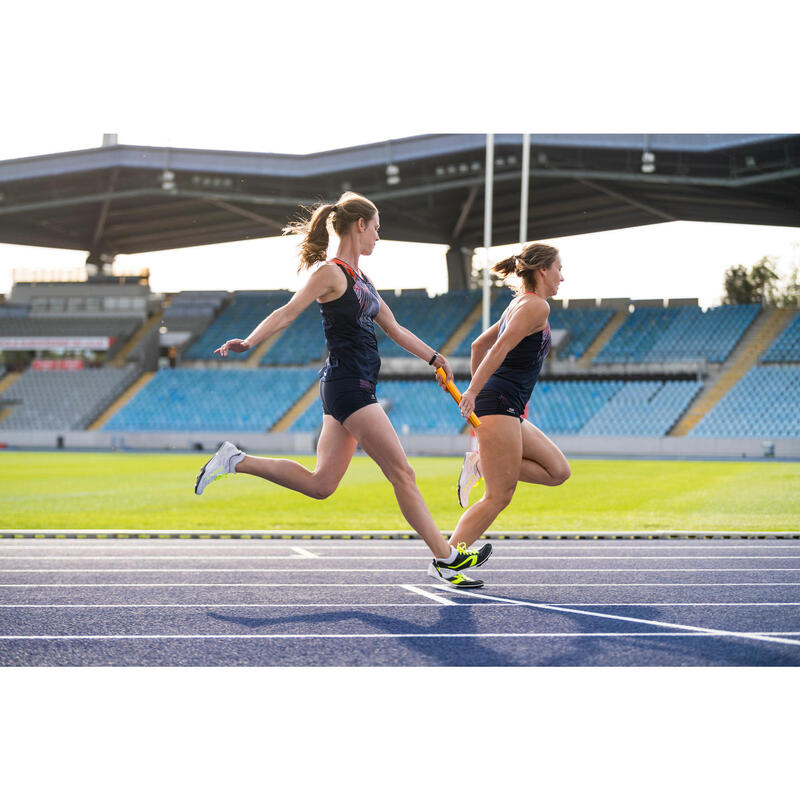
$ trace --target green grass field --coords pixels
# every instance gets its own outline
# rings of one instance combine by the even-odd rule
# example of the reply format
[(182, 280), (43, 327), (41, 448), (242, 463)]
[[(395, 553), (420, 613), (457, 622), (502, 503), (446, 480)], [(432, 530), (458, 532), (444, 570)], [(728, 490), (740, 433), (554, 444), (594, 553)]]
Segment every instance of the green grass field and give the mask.
[[(356, 456), (336, 494), (324, 501), (316, 501), (250, 476), (229, 476), (212, 484), (200, 498), (193, 494), (195, 476), (209, 454), (40, 453), (0, 452), (0, 528), (262, 529), (408, 530), (408, 526), (399, 512), (390, 486), (371, 459)], [(613, 460), (573, 459), (571, 480), (557, 488), (520, 484), (512, 502), (491, 528), (495, 531), (577, 531), (688, 530), (800, 531), (800, 463)], [(461, 461), (455, 458), (416, 458), (411, 460), (422, 492), (441, 530), (452, 530), (460, 514), (454, 489)], [(481, 496), (483, 483), (473, 489), (473, 502)], [(302, 464), (313, 466), (313, 457), (297, 457)]]

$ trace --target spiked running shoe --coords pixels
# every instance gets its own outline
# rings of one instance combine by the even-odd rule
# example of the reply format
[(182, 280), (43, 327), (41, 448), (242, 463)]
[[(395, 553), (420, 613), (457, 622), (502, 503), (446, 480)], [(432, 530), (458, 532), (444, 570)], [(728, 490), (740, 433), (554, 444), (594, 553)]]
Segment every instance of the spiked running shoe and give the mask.
[(223, 477), (227, 474), (235, 472), (235, 463), (242, 459), (237, 459), (232, 464), (232, 459), (238, 455), (244, 456), (243, 452), (237, 448), (231, 442), (225, 441), (214, 455), (203, 467), (197, 477), (194, 493), (200, 496), (210, 483)]
[(469, 495), (471, 490), (482, 477), (479, 464), (479, 453), (472, 451), (466, 453), (457, 485), (457, 489), (459, 505), (463, 508), (467, 508), (469, 504)]
[(484, 584), (482, 580), (470, 578), (462, 573), (448, 568), (439, 566), (438, 562), (434, 558), (428, 568), (427, 573), (432, 578), (445, 582), (462, 589), (476, 589), (483, 588)]
[(447, 563), (440, 559), (434, 559), (434, 562), (438, 567), (452, 571), (456, 571), (481, 566), (490, 557), (492, 550), (492, 544), (487, 542), (478, 550), (469, 550), (464, 543), (460, 543), (457, 547), (457, 556), (453, 562)]

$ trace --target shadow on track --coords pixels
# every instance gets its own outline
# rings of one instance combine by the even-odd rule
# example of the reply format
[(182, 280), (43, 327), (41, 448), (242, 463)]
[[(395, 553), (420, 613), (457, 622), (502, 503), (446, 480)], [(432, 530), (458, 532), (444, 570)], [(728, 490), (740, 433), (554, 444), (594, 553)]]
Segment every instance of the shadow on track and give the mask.
[[(346, 623), (347, 631), (332, 629), (330, 633), (377, 632), (405, 636), (393, 640), (375, 639), (375, 647), (385, 648), (387, 640), (409, 655), (407, 660), (397, 658), (397, 665), (480, 666), (529, 666), (535, 663), (530, 660), (527, 646), (509, 648), (487, 646), (483, 638), (467, 635), (462, 638), (433, 638), (430, 634), (478, 634), (472, 608), (456, 605), (438, 607), (438, 620), (429, 626), (372, 612), (354, 611), (307, 613), (277, 618), (265, 618), (224, 615), (213, 612), (206, 614), (212, 619), (244, 626), (252, 630), (288, 624), (327, 624), (334, 627)], [(342, 639), (341, 650), (343, 658), (340, 664), (347, 665), (347, 652), (351, 646), (347, 639)], [(368, 627), (367, 631), (353, 631), (354, 623), (360, 623)], [(499, 644), (511, 640), (499, 639), (495, 641)]]

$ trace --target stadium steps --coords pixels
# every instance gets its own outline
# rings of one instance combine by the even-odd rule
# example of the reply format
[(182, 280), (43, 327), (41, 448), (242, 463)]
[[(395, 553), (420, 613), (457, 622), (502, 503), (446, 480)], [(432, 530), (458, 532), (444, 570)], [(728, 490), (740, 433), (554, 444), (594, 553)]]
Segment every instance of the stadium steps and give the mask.
[(611, 339), (628, 317), (628, 311), (618, 310), (575, 364), (580, 368), (588, 368), (595, 357)]
[(762, 312), (731, 354), (727, 367), (715, 378), (711, 378), (690, 407), (669, 433), (670, 436), (686, 436), (700, 421), (757, 362), (788, 323), (795, 309), (773, 308), (766, 312)]
[(442, 354), (446, 357), (455, 349), (468, 333), (476, 322), (481, 319), (482, 311), (482, 298), (467, 316), (451, 335), (440, 349)]
[[(20, 373), (7, 373), (0, 381), (0, 395), (13, 385), (22, 375), (24, 373), (18, 372)], [(10, 405), (4, 408), (0, 407), (0, 422), (7, 418), (15, 410), (15, 405)]]
[(125, 366), (127, 358), (130, 354), (161, 321), (163, 313), (163, 309), (160, 305), (139, 327), (113, 358), (108, 362), (108, 366), (121, 367)]
[(244, 364), (246, 368), (253, 369), (257, 368), (260, 362), (263, 357), (282, 334), (285, 330), (281, 330), (258, 345), (245, 360)]
[(7, 373), (0, 381), (0, 396), (17, 381), (22, 376), (23, 372), (15, 372), (11, 373)]
[(305, 412), (319, 395), (319, 383), (315, 381), (301, 397), (275, 424), (270, 430), (270, 432), (285, 432), (303, 412)]
[(88, 426), (87, 430), (99, 430), (125, 405), (155, 376), (156, 372), (145, 372), (124, 392), (112, 402), (110, 406), (104, 411)]

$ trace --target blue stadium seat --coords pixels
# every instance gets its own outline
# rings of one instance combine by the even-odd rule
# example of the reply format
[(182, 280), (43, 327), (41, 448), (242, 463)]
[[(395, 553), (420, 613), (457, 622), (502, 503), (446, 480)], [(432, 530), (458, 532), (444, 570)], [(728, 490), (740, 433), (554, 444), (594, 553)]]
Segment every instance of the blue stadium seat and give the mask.
[(162, 370), (107, 422), (104, 431), (268, 431), (297, 401), (317, 377), (317, 370), (306, 368), (275, 368), (250, 370), (236, 369), (217, 370), (187, 369)]
[(790, 365), (753, 366), (743, 377), (690, 432), (688, 436), (705, 437), (765, 437), (788, 438), (800, 437), (800, 366)]
[(636, 308), (593, 361), (598, 364), (637, 363), (659, 363), (704, 360), (715, 363), (723, 363), (762, 309), (760, 305), (742, 305), (738, 306), (721, 306), (704, 311), (697, 307), (657, 308)]
[(785, 362), (800, 362), (800, 311), (797, 311), (789, 323), (767, 352), (762, 358), (762, 362), (766, 363)]
[[(219, 357), (213, 355), (213, 351), (226, 341), (233, 338), (244, 338), (267, 316), (275, 310), (289, 301), (292, 295), (287, 291), (278, 290), (267, 292), (237, 292), (234, 299), (187, 350), (184, 356), (185, 360), (213, 360)], [(231, 353), (227, 357), (233, 360), (245, 360), (251, 353)]]

